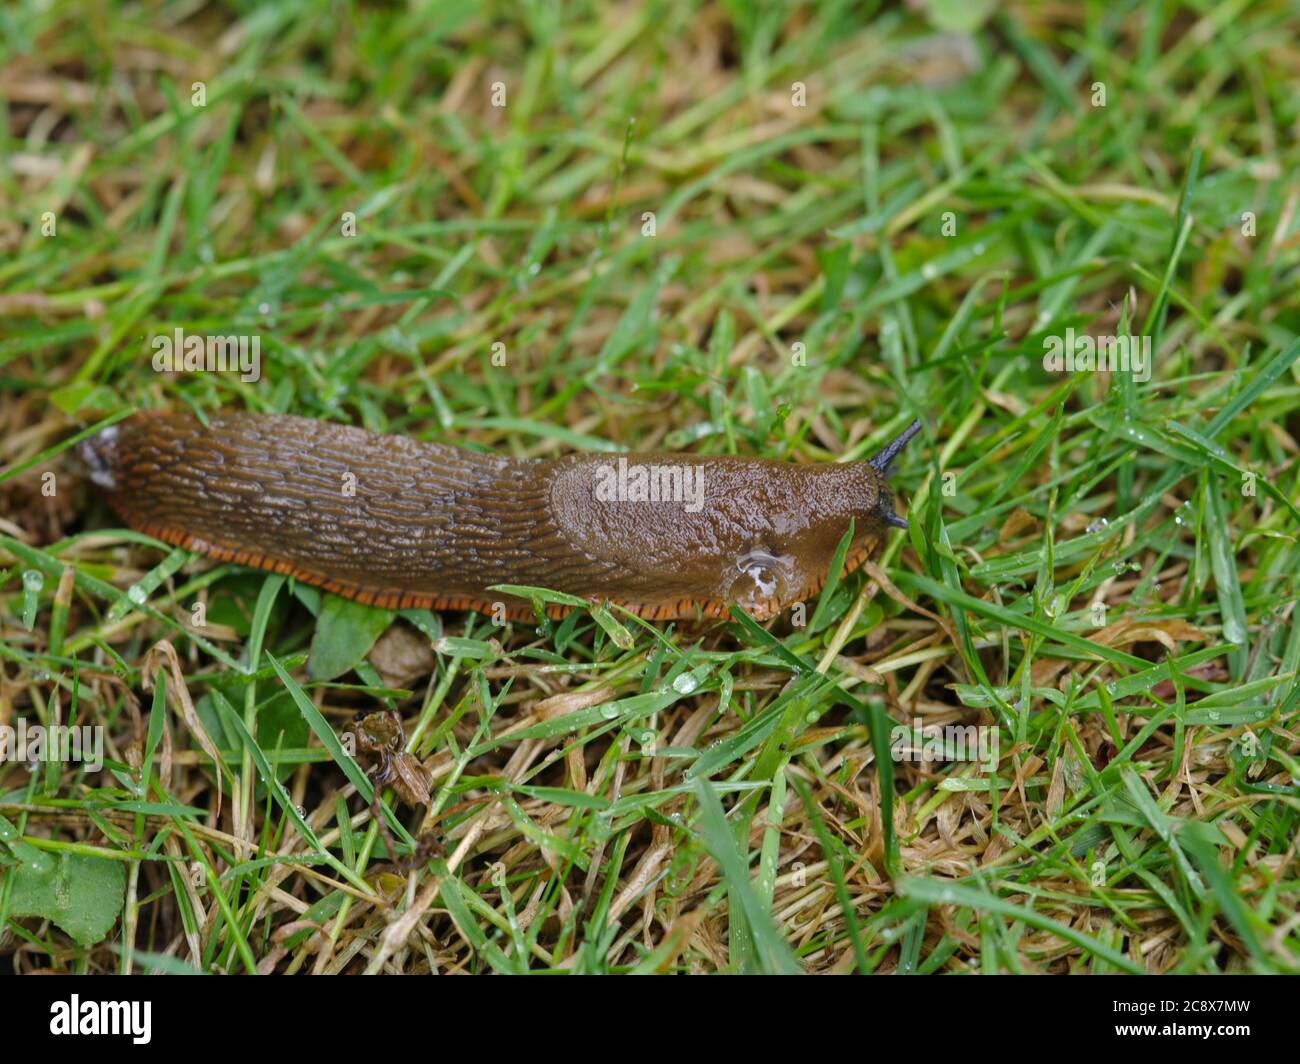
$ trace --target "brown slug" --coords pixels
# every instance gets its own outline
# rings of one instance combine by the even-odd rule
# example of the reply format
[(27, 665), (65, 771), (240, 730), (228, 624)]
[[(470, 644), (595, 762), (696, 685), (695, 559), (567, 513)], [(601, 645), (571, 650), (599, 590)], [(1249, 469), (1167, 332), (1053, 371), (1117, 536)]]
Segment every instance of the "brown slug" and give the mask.
[(235, 413), (212, 416), (206, 426), (190, 413), (139, 413), (79, 444), (78, 452), (116, 513), (133, 529), (216, 558), (280, 572), (349, 598), (388, 608), (474, 609), (489, 612), (500, 602), (513, 617), (533, 616), (526, 600), (486, 590), (499, 583), (545, 587), (595, 601), (608, 600), (649, 619), (723, 617), (734, 602), (761, 620), (816, 594), (824, 584), (838, 544), (853, 519), (855, 532), (845, 563), (849, 571), (862, 563), (889, 527), (904, 527), (887, 483), (891, 462), (921, 427), (917, 420), (871, 459), (840, 464), (796, 464), (740, 457), (681, 454), (577, 454), (551, 459), (511, 459), (302, 417)]

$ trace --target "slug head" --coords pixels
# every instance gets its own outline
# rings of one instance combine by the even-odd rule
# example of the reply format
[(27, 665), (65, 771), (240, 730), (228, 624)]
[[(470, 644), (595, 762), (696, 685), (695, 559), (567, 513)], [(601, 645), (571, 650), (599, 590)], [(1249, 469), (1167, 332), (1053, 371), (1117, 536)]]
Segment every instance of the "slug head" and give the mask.
[[(730, 577), (725, 599), (740, 604), (761, 619), (816, 594), (823, 587), (841, 540), (852, 522), (854, 532), (844, 561), (847, 571), (857, 568), (892, 527), (907, 529), (909, 523), (895, 511), (894, 495), (887, 480), (902, 449), (921, 429), (917, 419), (869, 461), (819, 466), (781, 466), (783, 473), (791, 482), (793, 498), (784, 502), (785, 529), (773, 535), (770, 523), (755, 523), (752, 509), (741, 506), (735, 516), (739, 523), (747, 523), (755, 546), (738, 557), (734, 572), (724, 565), (723, 579)], [(723, 509), (736, 509), (730, 500), (722, 500)]]
[[(578, 456), (557, 460), (551, 467), (550, 508), (558, 531), (570, 546), (587, 557), (586, 587), (621, 602), (697, 602), (709, 612), (723, 612), (726, 604), (735, 603), (762, 619), (815, 594), (823, 585), (839, 543), (852, 520), (855, 532), (847, 560), (850, 569), (861, 563), (889, 527), (907, 527), (896, 511), (887, 479), (892, 461), (921, 427), (917, 421), (869, 461), (832, 464), (796, 464), (738, 458), (683, 455)], [(684, 484), (686, 490), (675, 494), (666, 487)]]

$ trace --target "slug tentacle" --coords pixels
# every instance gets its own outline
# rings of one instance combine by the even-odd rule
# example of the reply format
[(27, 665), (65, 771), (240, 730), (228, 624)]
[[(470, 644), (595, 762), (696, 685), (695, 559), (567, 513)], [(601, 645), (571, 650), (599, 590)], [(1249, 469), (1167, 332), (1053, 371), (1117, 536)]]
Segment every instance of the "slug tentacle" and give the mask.
[(915, 419), (904, 431), (888, 443), (878, 453), (868, 460), (869, 464), (883, 476), (887, 478), (891, 475), (894, 461), (908, 443), (922, 428), (920, 419)]
[(206, 425), (191, 415), (153, 412), (134, 416), (80, 444), (79, 453), (115, 511), (132, 528), (221, 559), (282, 572), (347, 597), (390, 608), (476, 609), (530, 617), (528, 601), (488, 590), (501, 583), (545, 587), (592, 600), (609, 600), (652, 620), (724, 615), (736, 603), (761, 620), (820, 591), (843, 532), (855, 522), (848, 568), (859, 566), (889, 527), (904, 527), (885, 479), (889, 465), (920, 426), (915, 423), (870, 461), (817, 466), (688, 454), (574, 455), (556, 459), (517, 460), (299, 417), (239, 413), (213, 416)]

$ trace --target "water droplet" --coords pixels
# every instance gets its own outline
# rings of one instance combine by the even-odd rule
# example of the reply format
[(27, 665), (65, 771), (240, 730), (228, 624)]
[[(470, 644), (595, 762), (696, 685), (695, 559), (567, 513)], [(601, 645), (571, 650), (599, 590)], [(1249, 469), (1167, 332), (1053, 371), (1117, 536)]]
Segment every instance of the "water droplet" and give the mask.
[(265, 316), (270, 314), (271, 308), (269, 303), (264, 302), (259, 304), (258, 311), (261, 315)]
[(939, 274), (936, 266), (931, 262), (926, 262), (921, 269), (921, 276), (927, 280), (932, 280)]
[(1103, 530), (1108, 527), (1108, 522), (1106, 518), (1102, 517), (1090, 523), (1086, 528), (1086, 532), (1093, 533)]
[(40, 571), (32, 570), (27, 570), (22, 575), (22, 582), (25, 589), (34, 592), (38, 592), (44, 587), (44, 575)]
[(699, 682), (693, 673), (683, 673), (676, 677), (672, 682), (672, 688), (676, 691), (683, 694), (689, 694), (695, 691), (699, 686)]
[(728, 591), (728, 598), (751, 612), (773, 601), (781, 604), (788, 595), (791, 559), (756, 550), (748, 553), (737, 560), (736, 564), (739, 574), (733, 581)]
[(616, 704), (611, 704), (601, 707), (601, 716), (609, 720), (617, 718), (620, 714), (621, 710)]
[(148, 593), (144, 588), (137, 584), (130, 587), (127, 592), (127, 598), (133, 603), (137, 605), (142, 605), (147, 601)]

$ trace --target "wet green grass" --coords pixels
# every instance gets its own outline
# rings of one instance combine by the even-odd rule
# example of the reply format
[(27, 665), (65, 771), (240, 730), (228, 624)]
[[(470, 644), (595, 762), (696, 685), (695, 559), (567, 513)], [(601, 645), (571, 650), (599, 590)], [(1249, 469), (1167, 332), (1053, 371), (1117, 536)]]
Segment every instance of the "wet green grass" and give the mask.
[[(299, 4), (141, 16), (117, 4), (19, 4), (6, 11), (0, 70), (0, 718), (102, 724), (109, 741), (106, 771), (0, 763), (0, 815), (38, 851), (123, 864), (125, 907), (105, 940), (81, 945), (49, 920), (12, 912), (12, 872), (0, 893), (0, 948), (22, 970), (525, 971), (1276, 972), (1300, 970), (1295, 850), (1300, 821), (1300, 629), (1296, 608), (1300, 319), (1295, 14), (1279, 4), (1010, 6), (966, 36), (939, 33), (923, 14), (827, 2), (774, 8), (672, 2), (612, 7), (450, 4), (413, 12)], [(925, 423), (894, 478), (912, 527), (811, 605), (806, 624), (651, 625), (611, 610), (501, 629), (475, 614), (373, 611), (120, 531), (64, 453), (75, 434), (141, 406), (292, 412), (526, 457), (583, 449), (691, 450), (820, 462), (865, 457), (917, 416)], [(365, 770), (342, 743), (351, 720), (384, 707), (398, 712), (432, 782), (428, 820), (386, 793), (385, 820), (400, 851), (426, 833), (441, 846), (411, 873), (389, 862)], [(175, 330), (261, 336), (263, 378), (152, 372), (150, 337)], [(999, 764), (892, 762), (889, 729), (914, 717), (997, 728)], [(1151, 337), (1151, 376), (1047, 373), (1044, 340), (1067, 331)]]

